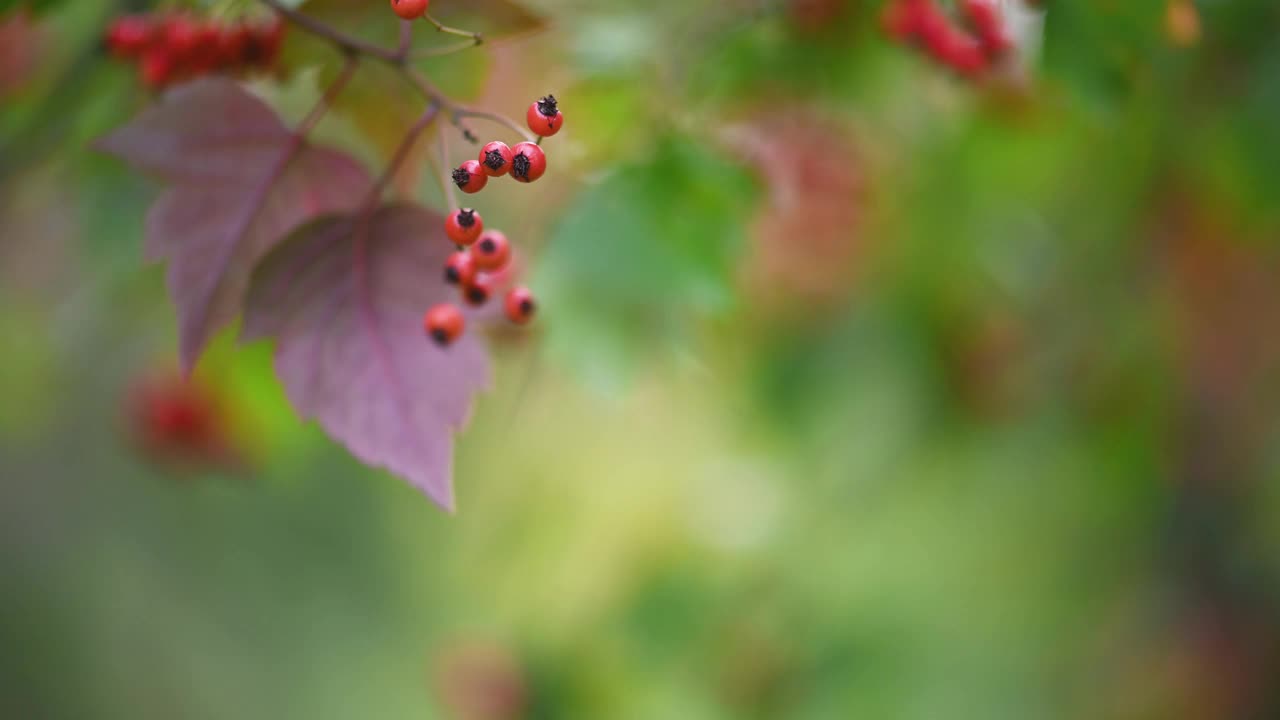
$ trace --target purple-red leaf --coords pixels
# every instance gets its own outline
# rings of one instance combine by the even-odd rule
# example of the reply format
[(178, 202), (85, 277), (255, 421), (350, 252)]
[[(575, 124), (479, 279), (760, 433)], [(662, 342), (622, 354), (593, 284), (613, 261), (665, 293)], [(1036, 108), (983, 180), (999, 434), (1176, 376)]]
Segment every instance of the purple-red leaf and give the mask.
[(390, 206), (370, 215), (330, 217), (302, 228), (264, 260), (253, 277), (246, 304), (242, 338), (248, 340), (276, 336), (275, 366), (293, 405), (304, 417), (316, 418), (327, 432), (365, 463), (386, 468), (406, 478), (446, 509), (453, 510), (452, 436), (468, 419), (473, 394), (489, 383), (488, 355), (472, 330), (448, 348), (441, 349), (426, 337), (421, 324), (424, 310), (439, 302), (456, 301), (455, 292), (441, 280), (441, 269), (452, 246), (443, 233), (443, 218), (417, 206)]
[(206, 79), (173, 90), (162, 101), (98, 142), (96, 146), (169, 183), (169, 187), (148, 213), (145, 257), (168, 262), (167, 285), (178, 316), (181, 363), (190, 372), (212, 335), (239, 314), (250, 276), (256, 263), (295, 228), (321, 215), (354, 210), (372, 183), (358, 162), (341, 153), (307, 145), (282, 124), (270, 108), (229, 79)]

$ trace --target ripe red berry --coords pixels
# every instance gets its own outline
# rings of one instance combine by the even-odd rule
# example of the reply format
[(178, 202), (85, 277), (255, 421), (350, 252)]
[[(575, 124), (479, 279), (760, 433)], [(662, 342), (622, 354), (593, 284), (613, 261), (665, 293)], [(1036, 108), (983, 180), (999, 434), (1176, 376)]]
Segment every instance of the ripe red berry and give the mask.
[(109, 51), (118, 57), (125, 58), (140, 57), (152, 40), (153, 28), (151, 23), (147, 18), (140, 16), (127, 16), (119, 18), (112, 22), (107, 31), (106, 40)]
[(465, 193), (471, 194), (480, 191), (487, 183), (488, 177), (477, 160), (469, 160), (462, 163), (452, 174), (452, 178), (457, 187)]
[(428, 336), (438, 345), (442, 347), (448, 346), (461, 336), (465, 328), (465, 318), (460, 310), (455, 305), (448, 303), (442, 303), (429, 308), (424, 317), (424, 328)]
[(493, 279), (485, 273), (476, 273), (469, 283), (462, 286), (462, 297), (469, 304), (476, 307), (484, 305), (489, 299), (493, 292)]
[(511, 256), (511, 246), (505, 234), (499, 231), (492, 230), (484, 233), (481, 237), (470, 249), (470, 253), (478, 269), (491, 272), (495, 272), (502, 269), (508, 262)]
[(505, 299), (504, 307), (507, 318), (514, 323), (522, 325), (528, 323), (533, 317), (536, 311), (536, 304), (533, 294), (527, 287), (517, 286), (508, 292)]
[(463, 286), (471, 284), (475, 277), (477, 270), (472, 256), (467, 251), (456, 251), (449, 256), (444, 267), (444, 278), (446, 283)]
[(429, 4), (429, 0), (390, 0), (391, 6), (396, 14), (401, 18), (405, 20), (415, 20), (425, 14)]
[(200, 40), (200, 30), (192, 19), (180, 15), (171, 17), (165, 22), (163, 30), (163, 41), (170, 56), (175, 64), (183, 64), (194, 58), (196, 52), (199, 48)]
[(989, 57), (997, 58), (1009, 52), (1013, 47), (1012, 39), (1005, 32), (1003, 19), (999, 9), (992, 0), (965, 0), (962, 7), (969, 22), (975, 31), (984, 51)]
[(197, 27), (197, 46), (192, 55), (191, 62), (191, 70), (198, 74), (206, 74), (219, 68), (222, 64), (221, 60), (220, 47), (222, 32), (222, 26), (212, 21), (200, 23)]
[(504, 175), (510, 172), (514, 154), (512, 150), (507, 144), (500, 141), (495, 141), (487, 144), (481, 150), (479, 159), (484, 171), (488, 176), (495, 177)]
[(463, 208), (452, 212), (447, 216), (445, 226), (446, 234), (451, 241), (460, 246), (470, 246), (479, 238), (483, 231), (483, 221), (479, 213), (469, 208)]
[(542, 137), (549, 137), (558, 133), (563, 124), (563, 113), (559, 110), (556, 98), (552, 95), (548, 95), (529, 105), (526, 116), (527, 124), (532, 131)]
[(224, 67), (234, 67), (240, 65), (244, 60), (251, 41), (251, 29), (242, 25), (223, 28), (219, 38), (217, 52), (220, 65)]
[(143, 83), (150, 89), (155, 90), (160, 89), (167, 85), (172, 77), (174, 69), (173, 61), (167, 50), (162, 46), (156, 46), (148, 49), (144, 52), (139, 69)]
[(528, 183), (536, 181), (545, 173), (547, 164), (545, 154), (541, 147), (531, 142), (523, 142), (518, 144), (513, 148), (514, 156), (512, 163), (511, 175), (518, 181)]

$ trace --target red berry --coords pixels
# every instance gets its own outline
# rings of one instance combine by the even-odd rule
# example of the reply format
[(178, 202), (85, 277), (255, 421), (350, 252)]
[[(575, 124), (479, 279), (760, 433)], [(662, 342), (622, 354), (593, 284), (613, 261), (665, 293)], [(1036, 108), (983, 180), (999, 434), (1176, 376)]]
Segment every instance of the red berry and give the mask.
[(471, 284), (475, 277), (477, 270), (473, 258), (467, 251), (456, 251), (449, 256), (444, 267), (444, 278), (446, 283), (463, 286)]
[(514, 154), (512, 150), (507, 144), (500, 141), (493, 141), (484, 146), (480, 152), (479, 159), (484, 171), (488, 176), (495, 177), (507, 174), (510, 170)]
[(219, 38), (217, 52), (220, 65), (227, 68), (239, 66), (244, 60), (251, 41), (251, 30), (243, 25), (223, 28)]
[(460, 310), (455, 305), (448, 303), (442, 303), (429, 308), (424, 317), (424, 328), (427, 334), (437, 345), (444, 347), (454, 342), (465, 330), (465, 318)]
[(517, 286), (509, 291), (506, 296), (504, 305), (507, 318), (517, 324), (525, 324), (532, 319), (536, 311), (536, 303), (530, 290), (522, 286)]
[(452, 174), (452, 178), (457, 187), (465, 193), (471, 194), (480, 191), (487, 183), (488, 177), (477, 160), (469, 160), (462, 163)]
[(467, 303), (473, 306), (483, 306), (493, 294), (493, 279), (485, 273), (476, 273), (469, 283), (462, 286), (462, 296)]
[(455, 244), (461, 246), (469, 246), (477, 240), (483, 231), (483, 221), (479, 213), (469, 208), (464, 208), (451, 212), (446, 219), (445, 228), (447, 237)]
[(996, 58), (1010, 51), (1013, 46), (1012, 40), (1005, 32), (1003, 19), (999, 10), (992, 0), (965, 0), (962, 7), (970, 23), (977, 35), (984, 51), (989, 57)]
[(154, 90), (162, 88), (167, 85), (172, 78), (174, 67), (171, 57), (163, 46), (156, 46), (148, 49), (143, 55), (139, 69), (143, 83), (149, 88)]
[(500, 270), (507, 264), (511, 257), (511, 246), (505, 234), (499, 231), (492, 230), (483, 234), (479, 240), (469, 249), (477, 269), (492, 272)]
[(532, 142), (523, 142), (518, 144), (513, 148), (514, 156), (512, 163), (511, 175), (518, 181), (528, 183), (536, 181), (545, 173), (547, 163), (545, 154), (541, 147)]
[(193, 59), (199, 47), (200, 41), (199, 29), (191, 19), (183, 16), (173, 16), (165, 22), (163, 34), (163, 41), (170, 56), (175, 64), (182, 65)]
[(391, 6), (396, 14), (401, 18), (405, 20), (415, 20), (422, 16), (426, 13), (429, 4), (429, 0), (390, 0)]
[(553, 95), (548, 95), (529, 105), (526, 116), (527, 124), (532, 131), (542, 137), (549, 137), (558, 133), (563, 124), (563, 113), (559, 110), (557, 101)]
[(111, 53), (122, 58), (140, 57), (151, 41), (153, 34), (153, 26), (147, 18), (140, 16), (125, 16), (117, 19), (109, 26), (106, 37), (107, 46)]
[(197, 29), (197, 45), (192, 57), (192, 70), (199, 74), (209, 73), (221, 67), (221, 59), (220, 46), (222, 31), (221, 26), (213, 22), (206, 22), (199, 25)]

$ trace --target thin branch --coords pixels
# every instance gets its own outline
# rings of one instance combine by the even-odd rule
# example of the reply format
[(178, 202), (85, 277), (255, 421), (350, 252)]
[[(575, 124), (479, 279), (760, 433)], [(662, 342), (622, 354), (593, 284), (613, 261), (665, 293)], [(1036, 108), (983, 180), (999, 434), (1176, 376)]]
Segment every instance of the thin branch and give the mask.
[(448, 26), (441, 23), (430, 15), (428, 14), (423, 18), (435, 27), (438, 32), (470, 38), (476, 46), (484, 42), (482, 34), (478, 32), (474, 32)]
[(442, 131), (439, 136), (440, 168), (433, 167), (433, 172), (440, 183), (446, 200), (451, 210), (456, 210), (459, 206), (456, 187), (451, 178), (451, 164), (449, 158), (448, 144), (446, 134)]
[(535, 136), (505, 115), (463, 106), (455, 106), (453, 111), (456, 118), (472, 117), (487, 120), (504, 126), (521, 136), (524, 140), (532, 142), (536, 140)]
[(483, 41), (477, 40), (465, 40), (453, 44), (430, 48), (425, 48), (414, 51), (410, 54), (410, 59), (417, 59), (430, 58), (444, 56), (464, 51), (478, 46)]
[(412, 33), (413, 27), (411, 21), (405, 20), (401, 20), (398, 46), (396, 54), (402, 61), (409, 56), (412, 42)]
[[(501, 115), (460, 105), (446, 95), (423, 75), (408, 65), (408, 59), (415, 56), (412, 50), (411, 23), (402, 22), (399, 45), (394, 51), (367, 42), (343, 32), (324, 22), (285, 6), (278, 0), (259, 0), (304, 30), (331, 42), (349, 56), (366, 56), (393, 65), (437, 110), (446, 112), (452, 124), (460, 130), (465, 138), (472, 142), (477, 142), (475, 135), (461, 123), (462, 118), (472, 117), (484, 119), (505, 126), (527, 141), (534, 141), (535, 137), (509, 118)], [(427, 20), (441, 32), (469, 37), (475, 45), (484, 41), (480, 34), (448, 27), (427, 15)]]
[(325, 91), (317, 103), (294, 130), (294, 137), (304, 139), (323, 117), (349, 82), (354, 75), (359, 65), (359, 58), (354, 55), (348, 55), (339, 74)]

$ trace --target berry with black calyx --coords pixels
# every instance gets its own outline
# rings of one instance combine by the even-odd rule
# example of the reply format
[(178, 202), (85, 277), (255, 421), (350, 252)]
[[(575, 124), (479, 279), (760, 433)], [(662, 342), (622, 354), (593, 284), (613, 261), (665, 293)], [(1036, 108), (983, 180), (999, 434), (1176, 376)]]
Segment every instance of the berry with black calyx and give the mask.
[(489, 299), (493, 292), (493, 279), (485, 273), (476, 273), (469, 282), (461, 286), (461, 293), (464, 301), (470, 305), (477, 307), (484, 305)]
[(467, 251), (456, 251), (447, 258), (444, 268), (444, 278), (446, 283), (456, 285), (467, 286), (474, 280), (477, 270), (472, 256)]
[(556, 98), (550, 94), (532, 103), (527, 110), (526, 119), (528, 126), (533, 132), (542, 137), (550, 137), (559, 132), (563, 124), (563, 113), (559, 110)]
[(396, 15), (405, 20), (415, 20), (423, 16), (427, 11), (429, 4), (429, 0), (390, 0), (391, 6)]
[(512, 148), (514, 155), (512, 162), (511, 176), (519, 182), (530, 183), (536, 181), (545, 173), (547, 165), (545, 154), (541, 147), (532, 142), (522, 142)]
[(456, 186), (465, 193), (472, 194), (480, 191), (487, 183), (488, 177), (477, 160), (469, 160), (464, 162), (452, 172), (452, 179)]
[(511, 258), (511, 245), (503, 232), (491, 230), (482, 235), (478, 241), (470, 247), (470, 253), (478, 269), (490, 272), (495, 272), (504, 268)]
[(510, 172), (514, 154), (512, 150), (506, 143), (499, 141), (494, 141), (485, 145), (480, 151), (479, 160), (485, 173), (492, 178), (504, 175)]
[(532, 293), (527, 287), (518, 286), (508, 291), (504, 304), (505, 313), (509, 320), (516, 324), (522, 325), (528, 323), (533, 317), (537, 310), (536, 302)]
[(483, 221), (479, 213), (469, 208), (463, 208), (451, 212), (447, 217), (445, 227), (447, 237), (456, 245), (463, 246), (470, 246), (480, 237), (483, 231)]
[(446, 347), (458, 339), (463, 333), (465, 329), (465, 318), (460, 309), (451, 303), (442, 303), (429, 308), (424, 317), (424, 329), (427, 335), (439, 346)]

